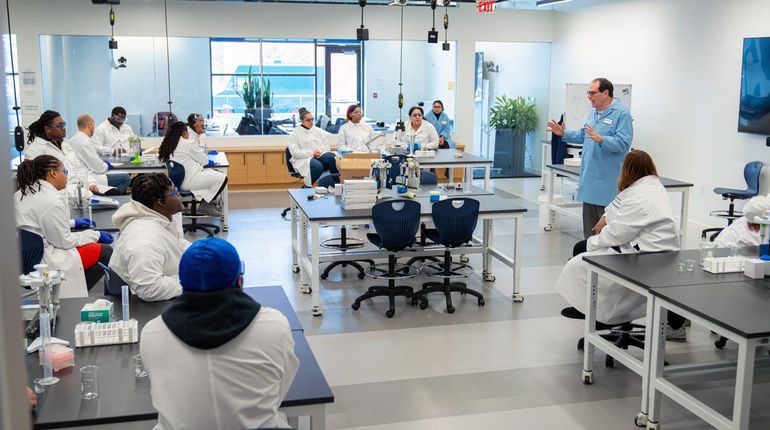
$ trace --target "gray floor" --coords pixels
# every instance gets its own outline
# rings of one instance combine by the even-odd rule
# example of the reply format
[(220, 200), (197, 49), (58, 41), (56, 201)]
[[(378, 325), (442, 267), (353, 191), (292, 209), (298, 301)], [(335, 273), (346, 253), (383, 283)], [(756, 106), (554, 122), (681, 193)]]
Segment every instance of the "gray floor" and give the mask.
[[(231, 230), (222, 236), (235, 244), (246, 264), (246, 285), (282, 285), (300, 316), (312, 348), (337, 398), (328, 410), (328, 429), (509, 429), (513, 428), (634, 429), (632, 421), (640, 406), (640, 378), (619, 364), (613, 369), (604, 369), (604, 356), (598, 353), (593, 386), (585, 386), (580, 380), (582, 356), (574, 347), (582, 331), (582, 322), (560, 318), (559, 311), (565, 304), (552, 287), (582, 230), (576, 220), (562, 220), (561, 229), (545, 233), (538, 225), (537, 199), (540, 179), (495, 180), (496, 189), (510, 193), (530, 210), (524, 221), (522, 263), (522, 287), (525, 303), (511, 303), (511, 271), (498, 264), (493, 266), (496, 283), (484, 283), (476, 274), (469, 279), (469, 286), (485, 292), (487, 306), (478, 308), (474, 299), (455, 297), (456, 314), (446, 314), (441, 296), (431, 296), (429, 309), (422, 311), (398, 299), (395, 318), (385, 318), (387, 298), (366, 302), (357, 312), (350, 309), (353, 299), (374, 283), (370, 280), (358, 281), (352, 269), (336, 269), (324, 283), (320, 298), (326, 312), (323, 317), (312, 317), (310, 296), (300, 293), (290, 266), (289, 221), (279, 219), (279, 210), (289, 204), (284, 192), (230, 193)], [(704, 361), (736, 357), (734, 344), (721, 351), (713, 349), (714, 335), (699, 327), (688, 328), (689, 342), (669, 345), (669, 362)], [(686, 382), (682, 386), (724, 413), (731, 411), (734, 376), (727, 374), (706, 381)], [(751, 428), (770, 428), (770, 372), (757, 370)], [(668, 401), (664, 401), (663, 420), (665, 429), (702, 429), (710, 426)], [(505, 252), (512, 251), (512, 223), (504, 221), (495, 223), (495, 240)], [(348, 230), (352, 236), (364, 237), (366, 230)], [(480, 267), (480, 256), (471, 256), (471, 264)], [(417, 286), (426, 280), (421, 275), (410, 283)], [(321, 237), (332, 236), (335, 232), (328, 228)]]

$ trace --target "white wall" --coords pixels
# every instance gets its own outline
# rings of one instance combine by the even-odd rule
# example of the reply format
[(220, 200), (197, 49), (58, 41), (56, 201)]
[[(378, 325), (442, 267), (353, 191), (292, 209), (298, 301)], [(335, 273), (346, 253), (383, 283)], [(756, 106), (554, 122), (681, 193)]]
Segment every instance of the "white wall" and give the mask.
[[(360, 8), (356, 5), (279, 4), (236, 2), (200, 2), (168, 0), (169, 35), (174, 36), (218, 37), (317, 38), (353, 38), (360, 21)], [(472, 139), (474, 51), (476, 40), (525, 41), (551, 41), (553, 28), (551, 11), (507, 10), (501, 9), (492, 14), (477, 14), (474, 4), (463, 4), (449, 10), (450, 22), (449, 39), (457, 41), (457, 114), (456, 140), (470, 144)], [(109, 33), (107, 18), (108, 7), (82, 0), (10, 0), (12, 27), (18, 38), (19, 60), (21, 67), (40, 71), (38, 35), (42, 34), (105, 35)], [(163, 2), (159, 0), (132, 0), (115, 7), (117, 18), (114, 32), (119, 36), (164, 36)], [(366, 8), (365, 21), (373, 40), (397, 40), (399, 36), (399, 24), (400, 16), (398, 7), (374, 6)], [(404, 40), (423, 40), (427, 35), (431, 20), (430, 8), (408, 7), (405, 11)], [(26, 114), (23, 121), (27, 124), (36, 118)]]
[(690, 219), (702, 223), (721, 225), (720, 221), (708, 217), (708, 210), (726, 209), (727, 203), (711, 191), (716, 186), (745, 187), (742, 177), (743, 166), (749, 161), (760, 160), (766, 164), (761, 187), (762, 192), (767, 193), (770, 168), (770, 149), (765, 146), (765, 136), (737, 133), (737, 124), (743, 37), (770, 36), (767, 18), (770, 14), (770, 2), (763, 0), (628, 0), (619, 2), (595, 1), (588, 7), (577, 2), (560, 7), (555, 16), (552, 56), (550, 113), (553, 117), (563, 111), (565, 102), (565, 84), (569, 82), (588, 82), (593, 78), (602, 76), (616, 82), (633, 84), (634, 147), (651, 152), (661, 175), (692, 182), (695, 186), (690, 201)]

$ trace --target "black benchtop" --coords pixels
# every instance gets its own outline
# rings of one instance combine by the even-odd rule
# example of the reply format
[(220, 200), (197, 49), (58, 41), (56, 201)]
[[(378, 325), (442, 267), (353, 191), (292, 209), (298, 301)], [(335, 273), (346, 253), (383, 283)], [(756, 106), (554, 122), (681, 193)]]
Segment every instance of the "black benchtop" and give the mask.
[[(573, 175), (580, 176), (580, 167), (569, 166), (562, 164), (548, 164), (547, 167), (558, 172), (562, 172)], [(680, 187), (691, 187), (694, 185), (691, 183), (660, 176), (661, 183), (665, 188)]]

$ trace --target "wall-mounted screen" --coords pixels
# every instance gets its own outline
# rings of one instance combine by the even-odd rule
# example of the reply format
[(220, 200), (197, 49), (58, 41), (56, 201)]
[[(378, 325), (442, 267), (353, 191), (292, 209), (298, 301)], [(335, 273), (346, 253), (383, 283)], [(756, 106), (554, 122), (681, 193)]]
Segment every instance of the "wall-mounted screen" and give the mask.
[(745, 38), (743, 45), (743, 56), (741, 78), (738, 131), (743, 132), (770, 135), (770, 36), (760, 38)]

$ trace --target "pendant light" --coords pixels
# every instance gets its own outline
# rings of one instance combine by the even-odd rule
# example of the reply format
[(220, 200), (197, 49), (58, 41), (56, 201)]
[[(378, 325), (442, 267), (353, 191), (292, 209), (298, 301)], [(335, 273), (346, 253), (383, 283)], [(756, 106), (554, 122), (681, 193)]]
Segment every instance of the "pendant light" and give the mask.
[(400, 131), (405, 133), (405, 126), (402, 115), (403, 113), (404, 100), (403, 91), (403, 38), (404, 16), (404, 10), (405, 4), (400, 4), (400, 43), (399, 66), (399, 93), (398, 98), (399, 116), (399, 120), (396, 124), (395, 129), (396, 132)]
[(430, 31), (429, 29), (428, 36), (428, 43), (438, 43), (438, 39), (439, 35), (435, 27), (435, 16), (438, 0), (430, 0), (430, 6), (432, 10), (432, 27)]
[(445, 0), (444, 6), (445, 8), (445, 14), (443, 20), (443, 25), (445, 32), (445, 40), (443, 44), (442, 45), (442, 50), (447, 51), (451, 50), (450, 49), (450, 45), (448, 42), (447, 38), (449, 22), (448, 11), (448, 7), (450, 2), (449, 0)]
[(172, 111), (171, 88), (170, 67), (170, 52), (169, 47), (168, 24), (167, 1), (168, 0), (164, 0), (164, 7), (165, 29), (166, 52), (167, 56), (167, 71), (168, 93), (168, 100), (167, 102), (169, 115)]
[(357, 40), (362, 41), (369, 40), (369, 34), (368, 30), (364, 25), (364, 8), (367, 4), (367, 0), (357, 0), (361, 8), (361, 23), (360, 27), (356, 29)]

